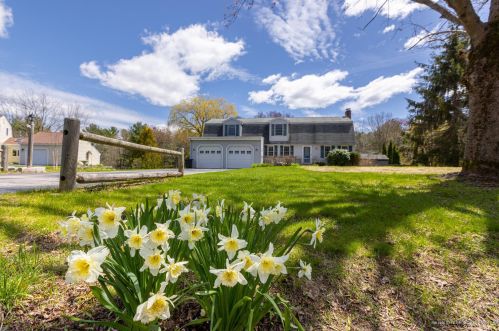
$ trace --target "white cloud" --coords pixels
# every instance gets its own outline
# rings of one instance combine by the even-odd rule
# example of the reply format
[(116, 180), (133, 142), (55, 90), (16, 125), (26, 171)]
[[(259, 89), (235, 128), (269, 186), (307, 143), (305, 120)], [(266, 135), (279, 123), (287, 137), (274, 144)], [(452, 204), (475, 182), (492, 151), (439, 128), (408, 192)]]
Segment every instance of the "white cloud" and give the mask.
[(367, 11), (377, 12), (380, 8), (379, 14), (386, 17), (402, 19), (406, 17), (415, 10), (425, 8), (425, 6), (414, 2), (410, 0), (392, 0), (388, 1), (374, 0), (345, 0), (343, 8), (347, 16), (358, 16)]
[(262, 80), (262, 83), (267, 84), (272, 84), (274, 83), (281, 78), (281, 74), (274, 74), (267, 77)]
[(354, 110), (360, 110), (366, 108), (385, 102), (393, 96), (397, 94), (411, 92), (412, 88), (417, 83), (417, 75), (421, 74), (422, 68), (416, 68), (408, 72), (388, 77), (380, 76), (366, 85), (355, 90), (352, 96), (354, 100), (345, 104), (345, 107)]
[(271, 86), (269, 90), (253, 91), (249, 93), (249, 101), (256, 103), (268, 103), (275, 104), (277, 103), (285, 105), (291, 109), (298, 109), (302, 108), (306, 109), (323, 108), (345, 99), (349, 97), (353, 91), (353, 87), (343, 86), (338, 83), (347, 76), (347, 72), (338, 70), (334, 70), (322, 75), (307, 75), (294, 79), (291, 77), (281, 77)]
[(254, 117), (259, 114), (259, 110), (248, 106), (243, 105), (243, 106), (240, 107), (240, 111), (238, 111), (239, 115), (243, 115), (243, 117)]
[(88, 78), (97, 79), (104, 85), (120, 91), (142, 96), (153, 104), (163, 106), (171, 106), (198, 93), (201, 81), (217, 79), (221, 76), (238, 77), (246, 80), (249, 75), (243, 71), (233, 68), (230, 63), (244, 53), (244, 43), (241, 39), (234, 42), (227, 41), (215, 31), (208, 31), (204, 25), (192, 25), (171, 33), (165, 32), (148, 36), (143, 39), (144, 44), (152, 48), (151, 49), (129, 59), (123, 59), (103, 69), (94, 61), (83, 63), (80, 67), (81, 73)]
[(395, 26), (394, 24), (390, 24), (392, 25), (387, 26), (383, 29), (382, 33), (385, 34), (387, 33), (395, 30)]
[(3, 0), (0, 0), (0, 38), (4, 38), (8, 37), (8, 35), (7, 28), (13, 25), (13, 14), (11, 9), (5, 5)]
[(404, 47), (406, 50), (411, 48), (425, 46), (428, 41), (428, 36), (436, 32), (438, 27), (436, 27), (430, 31), (424, 30), (422, 30), (417, 34), (411, 37), (404, 43)]
[(0, 71), (0, 98), (14, 98), (28, 92), (32, 92), (36, 94), (45, 94), (49, 99), (64, 105), (72, 105), (76, 104), (80, 105), (83, 112), (87, 115), (90, 122), (105, 126), (115, 126), (120, 128), (124, 128), (135, 122), (140, 121), (145, 122), (151, 125), (159, 125), (166, 121), (166, 112), (164, 118), (158, 117), (150, 117), (132, 110), (89, 97), (64, 91), (20, 76), (3, 72)]
[[(356, 88), (349, 86), (343, 85), (339, 82), (347, 77), (348, 73), (345, 71), (335, 70), (328, 72), (323, 75), (307, 75), (297, 78), (283, 76), (273, 83), (268, 90), (253, 91), (249, 92), (249, 100), (254, 103), (259, 104), (263, 103), (283, 105), (291, 109), (304, 109), (305, 111), (313, 109), (321, 109), (332, 105), (341, 101), (348, 101), (344, 106), (356, 111), (384, 102), (396, 94), (410, 92), (413, 86), (416, 82), (416, 77), (421, 71), (420, 67), (408, 72), (388, 77), (379, 77), (362, 87)], [(308, 112), (310, 117), (318, 114), (314, 112)]]
[(296, 61), (302, 61), (306, 58), (327, 59), (334, 59), (337, 55), (333, 45), (333, 41), (335, 37), (335, 33), (328, 14), (329, 6), (329, 0), (289, 0), (274, 2), (275, 6), (272, 9), (267, 6), (263, 6), (256, 11), (256, 20), (266, 29), (273, 41), (283, 47), (288, 54)]

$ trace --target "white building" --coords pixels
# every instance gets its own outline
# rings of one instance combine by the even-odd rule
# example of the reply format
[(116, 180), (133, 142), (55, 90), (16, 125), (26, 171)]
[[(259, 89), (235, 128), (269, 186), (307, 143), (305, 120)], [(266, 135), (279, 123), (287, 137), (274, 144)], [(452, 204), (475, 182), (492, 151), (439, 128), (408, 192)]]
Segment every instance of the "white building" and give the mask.
[(7, 120), (5, 116), (0, 116), (0, 145), (2, 144), (10, 138), (12, 137), (12, 129), (11, 125)]

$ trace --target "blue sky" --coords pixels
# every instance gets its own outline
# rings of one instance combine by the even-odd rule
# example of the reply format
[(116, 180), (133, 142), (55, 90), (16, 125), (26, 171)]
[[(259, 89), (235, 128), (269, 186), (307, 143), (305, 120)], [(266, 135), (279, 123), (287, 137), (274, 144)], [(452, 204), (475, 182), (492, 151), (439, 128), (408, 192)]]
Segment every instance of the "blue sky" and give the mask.
[(343, 1), (309, 0), (281, 1), (273, 8), (265, 5), (271, 1), (256, 2), (252, 9), (242, 11), (237, 20), (227, 28), (222, 24), (230, 1), (174, 1), (154, 0), (142, 1), (54, 0), (48, 1), (0, 0), (0, 96), (10, 97), (28, 90), (45, 93), (61, 102), (81, 104), (93, 122), (124, 127), (138, 120), (156, 125), (165, 124), (170, 106), (185, 98), (200, 95), (222, 97), (235, 104), (241, 116), (252, 117), (258, 111), (279, 110), (298, 116), (342, 115), (345, 107), (351, 107), (356, 121), (377, 112), (390, 112), (399, 117), (406, 117), (406, 97), (415, 97), (410, 91), (419, 72), (415, 62), (428, 62), (430, 50), (424, 46), (407, 50), (409, 39), (422, 30), (409, 22), (416, 22), (430, 31), (439, 23), (438, 16), (431, 11), (414, 6), (409, 0), (393, 0), (366, 29), (362, 29), (372, 16), (378, 0), (347, 0)]

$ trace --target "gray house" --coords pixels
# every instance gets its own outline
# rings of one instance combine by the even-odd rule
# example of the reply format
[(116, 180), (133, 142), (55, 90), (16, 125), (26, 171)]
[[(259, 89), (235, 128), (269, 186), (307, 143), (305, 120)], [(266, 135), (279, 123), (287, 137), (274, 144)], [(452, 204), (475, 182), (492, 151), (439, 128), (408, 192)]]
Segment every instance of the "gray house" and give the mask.
[(254, 163), (271, 162), (276, 159), (284, 159), (303, 164), (311, 164), (315, 162), (324, 162), (329, 151), (335, 149), (354, 150), (354, 127), (351, 118), (351, 112), (347, 110), (344, 117), (313, 117), (291, 118), (260, 118), (244, 119), (240, 118), (212, 119), (205, 124), (203, 137), (191, 137), (190, 155), (193, 161), (193, 168), (242, 168), (249, 167)]

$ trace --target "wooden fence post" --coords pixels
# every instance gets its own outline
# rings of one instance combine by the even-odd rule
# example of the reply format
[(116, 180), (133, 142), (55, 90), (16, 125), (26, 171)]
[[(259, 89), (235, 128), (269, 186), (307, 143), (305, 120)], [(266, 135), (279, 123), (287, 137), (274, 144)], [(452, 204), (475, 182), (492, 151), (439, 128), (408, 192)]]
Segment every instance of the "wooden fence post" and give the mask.
[(61, 165), (60, 176), (59, 191), (71, 191), (74, 189), (76, 182), (76, 178), (78, 158), (78, 152), (80, 133), (80, 122), (78, 119), (68, 118), (64, 118), (63, 140), (61, 158)]
[(184, 174), (185, 162), (185, 155), (183, 146), (182, 148), (180, 148), (181, 155), (179, 156), (178, 157), (178, 170), (182, 175)]
[(8, 150), (6, 145), (2, 145), (4, 146), (1, 146), (1, 170), (7, 172), (8, 170)]

